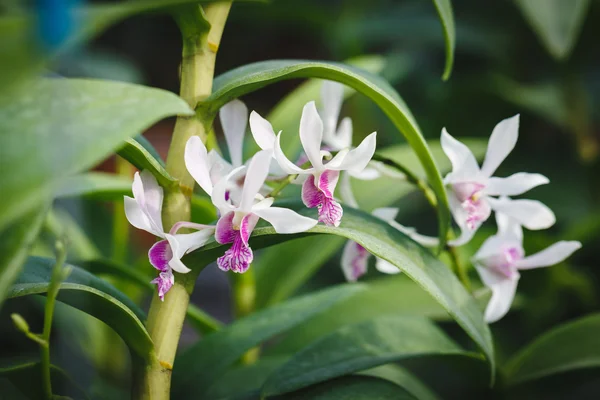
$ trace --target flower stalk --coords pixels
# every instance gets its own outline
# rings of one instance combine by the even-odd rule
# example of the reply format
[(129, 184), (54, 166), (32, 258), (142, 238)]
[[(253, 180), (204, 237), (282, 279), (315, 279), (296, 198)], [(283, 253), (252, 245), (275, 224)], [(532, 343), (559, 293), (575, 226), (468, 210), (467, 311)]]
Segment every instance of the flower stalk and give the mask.
[[(138, 388), (138, 398), (155, 400), (162, 399), (169, 399), (172, 369), (178, 344), (190, 297), (199, 271), (193, 271), (187, 274), (178, 274), (176, 281), (163, 302), (157, 296), (153, 297), (147, 323), (147, 327), (154, 343), (154, 355), (151, 356)], [(206, 7), (204, 15), (200, 8), (195, 9), (198, 17), (203, 19), (197, 21), (199, 26), (208, 22), (210, 26), (207, 31), (183, 29), (190, 25), (180, 23), (183, 36), (183, 52), (182, 56), (180, 96), (194, 109), (198, 103), (211, 94), (216, 54), (231, 5), (231, 1), (212, 4)], [(200, 115), (191, 117), (178, 117), (176, 123), (166, 163), (166, 170), (181, 183), (178, 188), (165, 191), (162, 216), (164, 226), (167, 231), (177, 222), (190, 220), (190, 202), (194, 181), (186, 169), (184, 158), (185, 146), (188, 139), (193, 136), (198, 136), (205, 142), (210, 121), (203, 120)], [(190, 36), (189, 31), (202, 33)], [(182, 16), (189, 10), (182, 10), (181, 14)], [(180, 21), (176, 14), (176, 20)]]

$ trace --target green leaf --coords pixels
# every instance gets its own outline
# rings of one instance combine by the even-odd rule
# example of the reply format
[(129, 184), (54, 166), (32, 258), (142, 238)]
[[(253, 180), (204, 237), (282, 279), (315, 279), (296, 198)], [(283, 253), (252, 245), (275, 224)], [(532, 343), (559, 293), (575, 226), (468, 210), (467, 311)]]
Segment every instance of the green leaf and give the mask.
[(600, 367), (600, 317), (600, 313), (591, 315), (562, 325), (547, 332), (527, 346), (517, 354), (507, 363), (506, 370), (507, 382), (512, 385), (573, 370)]
[[(17, 363), (11, 362), (0, 362), (0, 377), (6, 378), (28, 398), (35, 399), (41, 399), (45, 397), (44, 389), (40, 383), (42, 382), (42, 371), (40, 362), (34, 361), (21, 362)], [(78, 399), (89, 399), (87, 395), (69, 376), (66, 371), (54, 365), (50, 365), (51, 380), (55, 395), (68, 395)]]
[(555, 59), (560, 60), (568, 58), (575, 44), (580, 31), (590, 3), (590, 0), (515, 0), (516, 4), (547, 50)]
[(174, 372), (172, 397), (178, 399), (191, 398), (198, 399), (203, 393), (198, 393), (198, 389), (206, 390), (233, 364), (249, 349), (327, 309), (336, 303), (345, 299), (357, 293), (363, 288), (359, 285), (333, 288), (294, 299), (286, 303), (269, 308), (238, 320), (219, 331), (207, 336), (176, 359)]
[(392, 382), (406, 390), (419, 400), (439, 400), (439, 397), (413, 374), (406, 369), (395, 364), (387, 364), (368, 370), (360, 372), (360, 375), (370, 376), (380, 378)]
[(363, 322), (379, 316), (401, 315), (423, 316), (440, 320), (448, 319), (448, 313), (427, 292), (405, 276), (388, 276), (364, 283), (367, 288), (354, 296), (338, 303), (323, 313), (290, 330), (283, 339), (268, 349), (268, 354), (292, 354), (300, 350), (308, 344), (344, 326)]
[[(465, 289), (448, 267), (436, 258), (433, 254), (381, 220), (359, 210), (344, 207), (344, 217), (339, 227), (317, 225), (305, 234), (331, 234), (344, 237), (358, 243), (374, 255), (395, 265), (430, 294), (457, 322), (478, 345), (482, 349), (491, 365), (492, 373), (494, 369), (493, 346), (489, 329), (475, 300)], [(228, 245), (219, 245), (213, 242), (187, 256), (185, 263), (192, 268), (197, 268), (221, 256)], [(257, 227), (252, 234), (251, 245), (254, 250), (305, 235), (277, 235), (272, 227)], [(308, 210), (296, 204), (286, 204), (305, 215), (315, 217), (315, 210)]]
[[(149, 292), (153, 292), (157, 287), (150, 283), (150, 278), (134, 269), (116, 262), (106, 259), (95, 259), (79, 263), (81, 267), (95, 275), (105, 275), (121, 282), (125, 282), (133, 284)], [(198, 331), (205, 334), (219, 330), (222, 324), (199, 308), (189, 303), (187, 310), (187, 314), (188, 322)]]
[(445, 244), (447, 231), (450, 223), (450, 217), (447, 197), (440, 174), (427, 145), (414, 118), (405, 103), (394, 89), (382, 78), (359, 69), (341, 64), (327, 62), (296, 60), (273, 60), (251, 64), (237, 68), (215, 78), (213, 93), (205, 102), (200, 104), (198, 111), (208, 113), (209, 116), (215, 115), (219, 108), (231, 100), (276, 82), (283, 80), (297, 78), (320, 78), (338, 81), (371, 98), (386, 114), (403, 135), (416, 153), (427, 174), (428, 181), (436, 195), (438, 202), (438, 209), (440, 248)]
[(404, 389), (386, 380), (372, 377), (360, 376), (349, 376), (340, 378), (313, 386), (275, 399), (298, 400), (308, 399), (313, 400), (387, 400), (391, 399), (398, 400), (415, 400), (417, 399)]
[(26, 212), (35, 208), (56, 189), (61, 179), (90, 167), (107, 156), (124, 140), (135, 135), (160, 119), (177, 114), (190, 115), (191, 111), (184, 101), (172, 93), (157, 89), (137, 85), (105, 81), (74, 79), (40, 79), (26, 85), (8, 102), (0, 106), (0, 170), (13, 172), (0, 175), (0, 191), (3, 195), (0, 210), (0, 229)]
[(0, 308), (11, 285), (19, 275), (28, 253), (29, 249), (37, 237), (43, 222), (46, 215), (47, 207), (42, 208), (31, 212), (9, 226), (0, 233), (0, 253), (2, 256), (0, 259)]
[(131, 190), (132, 180), (123, 176), (117, 175), (112, 173), (98, 172), (87, 172), (65, 178), (57, 188), (54, 194), (55, 198), (67, 198), (83, 196), (99, 200), (122, 200), (123, 196), (127, 195), (131, 196)]
[[(71, 265), (72, 271), (68, 279), (61, 284), (57, 299), (89, 314), (104, 322), (117, 332), (125, 342), (135, 353), (143, 358), (147, 358), (153, 347), (151, 339), (142, 322), (145, 318), (144, 313), (127, 297), (105, 281), (98, 278), (86, 271)], [(48, 290), (52, 268), (55, 261), (51, 259), (36, 257), (30, 257), (26, 263), (23, 272), (9, 291), (7, 298), (16, 298), (33, 294), (43, 294)]]
[(454, 355), (477, 356), (472, 353), (467, 353), (450, 340), (441, 330), (428, 320), (414, 317), (387, 317), (378, 318), (356, 325), (345, 326), (313, 343), (294, 355), (288, 362), (274, 372), (263, 385), (262, 394), (265, 397), (287, 393), (334, 378), (409, 358), (431, 355)]
[[(295, 89), (284, 97), (268, 114), (267, 119), (272, 125), (277, 133), (280, 129), (284, 132), (298, 132), (302, 109), (305, 104), (310, 101), (316, 101), (317, 106), (321, 106), (321, 97), (320, 92), (323, 81), (319, 79), (310, 79), (300, 85)], [(347, 64), (374, 74), (377, 74), (383, 70), (386, 64), (386, 59), (378, 55), (368, 55), (353, 58), (346, 61)], [(282, 138), (282, 146), (285, 153), (291, 155), (297, 155), (301, 149), (301, 145), (299, 135), (285, 135)], [(245, 146), (247, 158), (260, 149), (254, 140), (249, 140)], [(344, 91), (344, 98), (347, 99), (357, 92), (346, 87)]]
[(167, 172), (161, 160), (156, 158), (147, 148), (135, 139), (130, 138), (126, 140), (124, 145), (118, 150), (118, 154), (140, 170), (149, 170), (156, 178), (160, 185), (167, 188), (177, 187), (178, 181)]
[(433, 0), (441, 22), (444, 34), (446, 53), (446, 61), (442, 80), (448, 80), (451, 74), (453, 65), (455, 44), (456, 39), (455, 26), (451, 1), (449, 0)]

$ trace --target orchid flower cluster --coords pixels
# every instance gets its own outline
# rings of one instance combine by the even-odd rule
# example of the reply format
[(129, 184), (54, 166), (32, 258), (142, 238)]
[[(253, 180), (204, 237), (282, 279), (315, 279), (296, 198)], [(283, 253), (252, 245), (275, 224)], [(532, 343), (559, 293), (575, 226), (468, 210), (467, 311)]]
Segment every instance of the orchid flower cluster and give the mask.
[[(201, 189), (208, 195), (218, 212), (219, 218), (215, 225), (202, 225), (184, 221), (176, 223), (167, 234), (163, 230), (161, 219), (163, 191), (152, 174), (146, 170), (135, 174), (133, 188), (134, 198), (125, 197), (126, 216), (134, 227), (148, 231), (161, 239), (149, 251), (150, 262), (159, 272), (159, 276), (151, 282), (156, 283), (161, 301), (174, 283), (174, 272), (185, 273), (191, 271), (180, 261), (184, 255), (203, 246), (213, 237), (218, 243), (231, 245), (216, 262), (222, 271), (246, 272), (253, 260), (253, 252), (249, 244), (251, 234), (260, 219), (266, 220), (279, 234), (293, 234), (307, 231), (320, 222), (332, 226), (339, 226), (343, 215), (343, 208), (334, 195), (341, 171), (356, 175), (364, 172), (375, 151), (376, 133), (369, 134), (357, 148), (351, 148), (349, 139), (344, 149), (339, 142), (334, 155), (322, 147), (325, 136), (330, 139), (331, 135), (326, 129), (313, 101), (306, 104), (302, 112), (299, 133), (305, 155), (296, 163), (289, 161), (281, 147), (281, 132), (276, 136), (270, 123), (253, 110), (249, 118), (246, 106), (240, 100), (234, 100), (222, 107), (219, 114), (227, 145), (230, 161), (226, 160), (213, 149), (209, 152), (198, 136), (191, 137), (187, 142), (184, 156), (187, 169)], [(317, 208), (318, 220), (303, 216), (290, 209), (273, 206), (274, 198), (268, 195), (270, 189), (266, 181), (287, 179), (290, 175), (302, 186), (302, 201), (309, 208)], [(243, 164), (243, 143), (248, 120), (253, 137), (261, 150)], [(351, 127), (344, 123), (344, 137), (351, 139)], [(194, 233), (177, 234), (180, 228), (194, 229)], [(310, 164), (308, 168), (302, 168), (305, 159)]]
[[(175, 281), (173, 272), (186, 273), (190, 271), (180, 260), (184, 255), (204, 245), (213, 237), (219, 244), (230, 244), (224, 255), (218, 258), (217, 265), (223, 271), (246, 272), (254, 258), (249, 239), (258, 221), (262, 219), (271, 224), (278, 234), (291, 234), (305, 232), (319, 223), (339, 227), (344, 209), (334, 194), (339, 181), (341, 201), (349, 206), (359, 208), (353, 193), (350, 179), (373, 180), (385, 175), (402, 179), (402, 175), (391, 171), (372, 160), (376, 146), (376, 132), (371, 133), (356, 148), (352, 147), (352, 120), (347, 117), (338, 122), (345, 88), (338, 83), (325, 81), (321, 89), (322, 107), (319, 111), (313, 101), (303, 107), (299, 130), (303, 152), (295, 163), (282, 152), (281, 130), (277, 135), (269, 122), (254, 111), (248, 116), (248, 110), (242, 101), (234, 100), (221, 108), (219, 115), (229, 154), (229, 162), (213, 149), (209, 152), (199, 137), (191, 137), (187, 143), (184, 156), (187, 169), (218, 211), (219, 218), (215, 226), (177, 222), (168, 233), (164, 232), (161, 220), (163, 193), (155, 178), (147, 171), (136, 173), (133, 184), (134, 198), (125, 197), (126, 215), (131, 224), (162, 239), (149, 250), (149, 261), (160, 273), (153, 283), (157, 283), (159, 296), (162, 300)], [(499, 233), (488, 238), (472, 259), (483, 283), (491, 289), (492, 296), (485, 312), (485, 320), (492, 323), (504, 316), (512, 304), (521, 270), (553, 265), (564, 260), (581, 246), (579, 242), (561, 241), (534, 255), (524, 257), (522, 227), (532, 230), (548, 229), (556, 221), (553, 212), (539, 201), (524, 199), (511, 199), (549, 181), (544, 175), (520, 172), (506, 178), (494, 177), (494, 173), (515, 146), (518, 136), (519, 115), (500, 122), (493, 130), (483, 164), (480, 168), (472, 152), (443, 129), (441, 136), (442, 148), (452, 165), (452, 170), (444, 179), (452, 215), (461, 232), (459, 237), (449, 242), (449, 246), (461, 246), (469, 242), (483, 223), (495, 212)], [(268, 182), (285, 180), (302, 185), (301, 198), (306, 207), (318, 209), (318, 220), (303, 216), (289, 209), (273, 206), (274, 200)], [(355, 281), (367, 271), (370, 253), (358, 243), (349, 240), (344, 248), (341, 260), (342, 271), (348, 281)], [(396, 220), (399, 209), (393, 208), (378, 208), (372, 214), (427, 248), (440, 244), (437, 238), (419, 234), (415, 229), (401, 225)], [(243, 142), (248, 121), (253, 138), (261, 150), (244, 164), (243, 159)], [(382, 273), (393, 274), (401, 271), (386, 260), (376, 258), (375, 268)], [(194, 229), (194, 233), (177, 234), (180, 228)]]

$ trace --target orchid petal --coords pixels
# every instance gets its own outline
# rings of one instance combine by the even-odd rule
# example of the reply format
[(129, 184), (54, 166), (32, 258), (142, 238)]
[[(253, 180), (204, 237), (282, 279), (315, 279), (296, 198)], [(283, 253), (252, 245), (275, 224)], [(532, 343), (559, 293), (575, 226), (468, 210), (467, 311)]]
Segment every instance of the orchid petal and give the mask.
[(242, 154), (243, 144), (248, 118), (248, 109), (242, 101), (236, 99), (226, 104), (220, 109), (219, 116), (229, 151), (231, 162), (234, 167), (242, 166)]
[(365, 169), (365, 168), (371, 160), (374, 154), (376, 147), (376, 132), (373, 132), (363, 140), (358, 147), (348, 152), (338, 165), (333, 165), (333, 160), (326, 165), (326, 168), (338, 170), (346, 170), (357, 173)]
[(358, 280), (358, 278), (366, 273), (368, 265), (368, 261), (370, 254), (366, 249), (359, 244), (353, 241), (347, 241), (341, 256), (341, 264), (342, 270), (347, 281), (354, 282)]
[(269, 121), (260, 116), (256, 111), (252, 111), (250, 115), (250, 128), (255, 141), (262, 150), (273, 150), (276, 139), (276, 136), (274, 132), (273, 128)]
[(269, 207), (271, 208), (257, 209), (253, 209), (253, 213), (270, 223), (274, 228), (277, 233), (284, 234), (290, 234), (304, 232), (314, 227), (319, 221), (301, 215), (289, 209), (277, 207)]
[(246, 166), (242, 166), (237, 168), (232, 171), (223, 179), (218, 182), (213, 189), (211, 196), (211, 200), (213, 204), (218, 208), (222, 215), (234, 209), (235, 207), (227, 201), (227, 192), (231, 185), (230, 181), (234, 178), (241, 177), (242, 174), (246, 172)]
[(240, 232), (238, 230), (232, 245), (228, 250), (226, 250), (223, 256), (217, 259), (217, 264), (220, 269), (224, 271), (228, 271), (230, 270), (236, 273), (243, 273), (247, 271), (253, 260), (253, 253), (250, 247), (241, 239)]
[(316, 182), (319, 190), (326, 196), (324, 197), (333, 198), (334, 196), (334, 192), (338, 182), (340, 173), (337, 171), (327, 170), (320, 174), (319, 178)]
[(521, 244), (523, 241), (523, 232), (520, 224), (515, 220), (504, 214), (500, 212), (496, 212), (496, 221), (498, 228), (498, 236), (502, 237), (506, 240), (512, 241)]
[(277, 135), (277, 139), (275, 143), (274, 152), (275, 157), (279, 165), (283, 171), (289, 174), (303, 174), (308, 172), (299, 167), (288, 159), (283, 152), (281, 146), (281, 132)]
[(323, 125), (316, 108), (314, 101), (311, 101), (304, 106), (300, 124), (300, 139), (306, 155), (314, 168), (318, 169), (322, 166), (321, 147), (323, 131)]
[(214, 185), (220, 181), (230, 173), (234, 168), (231, 164), (227, 161), (217, 152), (213, 148), (208, 154), (210, 177), (211, 181)]
[(538, 230), (548, 228), (554, 224), (556, 219), (554, 214), (549, 208), (539, 201), (524, 199), (518, 199), (516, 200), (505, 198), (496, 199), (492, 198), (487, 198), (491, 206), (496, 212), (502, 213), (512, 218), (521, 225), (531, 230)]
[[(492, 257), (502, 252), (502, 248), (508, 244), (505, 238), (500, 235), (493, 235), (486, 239), (478, 250), (473, 257), (473, 260), (481, 262), (490, 257)], [(517, 245), (521, 248), (521, 242), (513, 243)]]
[(181, 273), (186, 273), (191, 270), (182, 263), (181, 258), (185, 255), (201, 247), (207, 243), (214, 233), (214, 229), (210, 228), (207, 229), (203, 229), (199, 231), (187, 234), (176, 234), (174, 235), (166, 234), (166, 238), (168, 241), (172, 250), (173, 256), (168, 265), (175, 271)]
[(164, 233), (156, 231), (150, 222), (149, 218), (145, 214), (136, 200), (128, 196), (124, 196), (124, 204), (125, 214), (127, 219), (131, 225), (139, 229), (144, 230), (155, 235), (159, 237), (163, 237)]
[(549, 183), (549, 179), (541, 174), (528, 173), (520, 172), (522, 173), (517, 173), (505, 178), (491, 177), (486, 185), (485, 194), (495, 196), (495, 195), (512, 196), (519, 195), (528, 191), (540, 185)]
[(335, 133), (341, 108), (343, 99), (344, 86), (338, 82), (332, 81), (324, 81), (321, 87), (321, 98), (323, 107), (321, 114), (323, 118), (324, 128), (324, 138), (328, 139), (333, 137)]
[(192, 136), (186, 143), (184, 158), (185, 164), (190, 174), (199, 185), (208, 195), (212, 195), (213, 186), (210, 175), (210, 168), (208, 155), (206, 147), (198, 136)]
[(337, 227), (340, 225), (343, 214), (343, 209), (341, 205), (336, 201), (332, 198), (330, 198), (323, 196), (323, 200), (320, 206), (318, 207), (319, 221), (329, 226), (333, 226)]
[(469, 227), (469, 214), (463, 207), (461, 203), (453, 193), (448, 198), (451, 212), (455, 221), (461, 230), (461, 233), (459, 237), (448, 242), (450, 246), (456, 247), (461, 246), (469, 242), (473, 237), (481, 225), (491, 214), (491, 209), (486, 199), (480, 199), (479, 202), (478, 218), (472, 222), (472, 227)]
[(385, 260), (378, 257), (376, 257), (376, 261), (375, 266), (378, 271), (385, 274), (397, 274), (401, 272), (401, 270), (393, 264)]
[(470, 180), (474, 181), (478, 177), (480, 172), (478, 164), (474, 155), (468, 147), (450, 135), (444, 127), (441, 136), (441, 145), (444, 152), (450, 161), (452, 166), (452, 172), (446, 176), (445, 183), (452, 183), (456, 181), (466, 180)]
[(513, 149), (518, 139), (519, 119), (519, 114), (499, 122), (495, 127), (490, 137), (485, 158), (481, 170), (482, 174), (487, 177), (491, 177), (499, 166)]
[(517, 261), (516, 265), (518, 269), (531, 269), (541, 267), (545, 267), (557, 264), (563, 261), (570, 256), (570, 255), (581, 247), (581, 243), (577, 241), (560, 241), (539, 252)]
[(336, 140), (339, 149), (352, 147), (352, 141), (353, 127), (352, 120), (348, 117), (344, 117), (340, 123), (336, 133)]
[(319, 190), (315, 184), (316, 177), (312, 176), (308, 176), (302, 186), (302, 192), (301, 197), (303, 202), (306, 207), (311, 208), (317, 207), (322, 201), (323, 194)]
[(339, 185), (339, 193), (343, 202), (348, 205), (354, 208), (358, 208), (359, 206), (355, 197), (354, 196), (352, 189), (351, 181), (350, 177), (351, 177), (350, 173), (341, 173), (341, 179)]
[(156, 179), (149, 170), (143, 170), (139, 175), (143, 188), (143, 193), (145, 200), (145, 205), (141, 208), (146, 210), (145, 211), (152, 225), (157, 232), (163, 232), (162, 217), (161, 213), (163, 201), (163, 188), (158, 183)]
[(492, 291), (492, 296), (487, 306), (484, 314), (484, 318), (487, 323), (492, 323), (497, 321), (503, 317), (510, 310), (515, 294), (518, 282), (518, 277), (515, 279), (498, 279), (496, 274), (486, 268), (478, 267), (477, 269), (484, 283), (493, 279), (498, 280), (493, 284), (485, 283)]
[(268, 175), (270, 163), (272, 156), (272, 151), (264, 150), (257, 153), (253, 156), (247, 169), (247, 170), (241, 197), (241, 202), (239, 206), (239, 210), (250, 212), (256, 196), (263, 185)]
[(162, 240), (157, 242), (149, 249), (148, 256), (151, 265), (161, 272), (166, 272), (169, 268), (169, 262), (173, 256), (171, 248), (167, 240)]
[[(381, 177), (381, 173), (376, 167), (368, 166), (365, 169), (360, 172), (355, 172), (349, 171), (349, 174), (353, 177), (359, 180), (364, 180), (368, 181), (377, 179)], [(372, 163), (368, 164), (372, 166)], [(403, 177), (405, 177), (404, 174)]]
[(233, 227), (233, 219), (236, 214), (232, 211), (220, 217), (216, 225), (215, 235), (215, 239), (218, 243), (223, 244), (232, 243), (234, 239), (237, 234)]
[(275, 199), (272, 197), (268, 197), (260, 201), (252, 206), (252, 210), (253, 212), (257, 210), (268, 208), (272, 205)]

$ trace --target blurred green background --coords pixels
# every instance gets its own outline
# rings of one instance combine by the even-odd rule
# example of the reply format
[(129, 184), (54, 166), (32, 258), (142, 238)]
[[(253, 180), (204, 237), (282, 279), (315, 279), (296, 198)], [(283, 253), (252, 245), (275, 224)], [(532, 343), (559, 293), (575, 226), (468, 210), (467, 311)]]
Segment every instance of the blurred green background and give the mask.
[[(529, 192), (527, 197), (539, 199), (556, 211), (557, 225), (547, 231), (526, 233), (526, 250), (532, 253), (559, 239), (582, 241), (584, 247), (562, 265), (523, 274), (519, 287), (521, 300), (507, 317), (492, 326), (499, 359), (503, 360), (541, 333), (558, 324), (600, 309), (600, 257), (595, 250), (600, 246), (600, 153), (600, 53), (597, 42), (600, 35), (600, 1), (572, 2), (585, 5), (564, 34), (539, 27), (543, 12), (529, 14), (526, 1), (499, 1), (455, 0), (453, 4), (457, 36), (454, 69), (448, 82), (441, 80), (445, 59), (442, 29), (432, 2), (420, 0), (328, 0), (278, 1), (269, 3), (234, 3), (217, 58), (217, 74), (250, 62), (284, 58), (342, 61), (363, 55), (381, 55), (384, 60), (381, 74), (391, 82), (411, 109), (427, 139), (438, 140), (442, 126), (458, 138), (487, 138), (498, 121), (518, 113), (521, 117), (520, 138), (516, 148), (498, 172), (501, 177), (520, 171), (543, 173), (552, 183)], [(91, 42), (62, 54), (49, 68), (52, 74), (130, 81), (178, 92), (178, 67), (181, 56), (180, 32), (170, 17), (163, 15), (139, 15), (112, 27)], [(97, 381), (95, 368), (83, 362), (80, 352), (99, 355), (103, 348), (85, 349), (86, 338), (77, 337), (71, 310), (64, 306), (57, 311), (57, 343), (64, 361), (82, 382), (98, 382), (101, 398), (121, 398), (128, 379), (104, 367), (101, 381)], [(110, 204), (71, 199), (60, 204), (91, 236), (93, 243), (79, 243), (107, 255), (115, 253), (110, 236), (113, 229)], [(600, 390), (600, 378), (589, 372), (563, 375), (560, 381), (542, 380), (507, 396), (511, 398), (596, 398)], [(353, 118), (356, 142), (374, 130), (378, 130), (379, 148), (401, 143), (401, 137), (377, 106), (359, 94), (346, 101), (342, 113)], [(224, 322), (231, 321), (231, 305), (227, 278), (215, 268), (208, 268), (201, 276), (193, 301)], [(429, 379), (425, 370), (419, 373), (451, 398), (488, 394), (484, 377), (473, 383), (473, 371), (462, 372), (441, 366)], [(398, 201), (402, 222), (433, 235), (436, 222), (423, 198), (414, 192)], [(242, 99), (263, 116), (302, 81), (292, 80), (269, 86)], [(299, 291), (343, 281), (338, 254), (326, 263)], [(135, 232), (130, 237), (137, 246), (121, 255), (124, 260), (140, 264), (140, 270), (150, 273), (145, 254), (152, 239)], [(17, 355), (32, 349), (31, 345), (4, 322), (0, 330), (5, 353)], [(165, 157), (174, 121), (167, 119), (144, 134)], [(43, 311), (36, 299), (29, 304), (10, 304), (2, 310), (2, 322), (15, 309), (33, 321)], [(471, 245), (460, 254), (466, 259), (495, 227), (489, 221)], [(198, 338), (191, 329), (184, 330), (183, 346)], [(98, 168), (105, 170), (115, 170), (115, 159), (109, 159)], [(4, 2), (3, 11), (23, 7), (18, 2)], [(448, 322), (442, 325), (460, 340), (459, 330)], [(106, 393), (108, 380), (115, 391)], [(377, 278), (373, 271), (366, 279)]]

